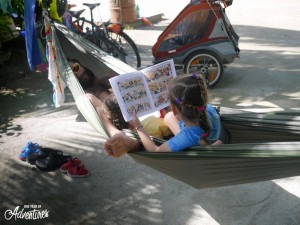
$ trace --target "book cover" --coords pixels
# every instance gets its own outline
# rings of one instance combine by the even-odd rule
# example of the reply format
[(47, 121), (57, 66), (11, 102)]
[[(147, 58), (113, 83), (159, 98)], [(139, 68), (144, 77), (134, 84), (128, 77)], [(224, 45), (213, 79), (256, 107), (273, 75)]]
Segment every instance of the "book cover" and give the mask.
[(125, 121), (130, 121), (132, 118), (132, 112), (136, 111), (138, 117), (143, 116), (148, 114), (159, 110), (169, 106), (169, 97), (168, 84), (172, 79), (176, 77), (176, 73), (173, 60), (169, 60), (158, 64), (153, 65), (142, 70), (120, 75), (109, 79), (109, 81), (117, 99)]

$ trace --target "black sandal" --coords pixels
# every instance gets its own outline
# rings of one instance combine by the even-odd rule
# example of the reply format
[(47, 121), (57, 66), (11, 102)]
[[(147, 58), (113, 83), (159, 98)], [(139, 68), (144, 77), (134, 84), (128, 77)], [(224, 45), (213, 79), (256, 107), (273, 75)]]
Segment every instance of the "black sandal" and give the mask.
[(61, 150), (57, 150), (49, 148), (41, 148), (38, 152), (30, 154), (26, 157), (26, 161), (31, 164), (35, 166), (36, 160), (41, 159), (43, 159), (47, 157), (51, 153), (59, 155), (63, 155), (63, 152)]
[(61, 154), (51, 153), (49, 155), (42, 159), (40, 159), (36, 160), (35, 164), (36, 166), (39, 170), (47, 172), (56, 170), (57, 169), (65, 163), (72, 159), (72, 156), (66, 156)]

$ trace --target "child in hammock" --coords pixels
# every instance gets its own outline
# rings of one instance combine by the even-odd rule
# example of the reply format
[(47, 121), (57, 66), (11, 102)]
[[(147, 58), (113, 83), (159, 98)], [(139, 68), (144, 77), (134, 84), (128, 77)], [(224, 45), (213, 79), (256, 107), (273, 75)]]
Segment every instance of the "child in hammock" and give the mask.
[[(116, 98), (114, 94), (110, 94), (104, 99), (102, 107), (103, 111), (105, 115), (117, 129), (121, 130), (126, 129), (132, 129), (135, 127), (132, 127), (129, 123), (124, 120), (121, 110), (119, 106)], [(149, 135), (152, 136), (163, 139), (167, 140), (168, 139), (172, 136), (172, 132), (171, 131), (165, 123), (163, 118), (159, 118), (152, 115), (145, 118), (141, 121), (141, 123)]]
[[(209, 144), (218, 144), (223, 143), (218, 139), (221, 131), (221, 124), (219, 115), (215, 109), (208, 102), (208, 97), (206, 85), (200, 76), (194, 75), (177, 76), (172, 82), (169, 87), (171, 106), (172, 111), (167, 114), (165, 118), (166, 123), (175, 135), (174, 137), (159, 146), (154, 143), (141, 124), (141, 123), (134, 112), (134, 119), (129, 123), (134, 127), (135, 127), (140, 137), (142, 143), (146, 151), (157, 152), (180, 151), (190, 147)], [(125, 153), (136, 149), (136, 145), (134, 145), (134, 140), (124, 135), (117, 134), (109, 139), (107, 141), (103, 146), (109, 155), (117, 157)]]
[[(122, 115), (121, 111), (116, 99), (115, 95), (108, 90), (101, 86), (101, 81), (93, 74), (91, 70), (82, 65), (76, 59), (72, 59), (68, 59), (69, 64), (82, 87), (86, 93), (86, 95), (96, 110), (100, 117), (103, 110), (105, 116), (109, 119), (112, 124), (119, 130), (128, 129), (132, 128), (129, 123), (125, 122)], [(172, 132), (170, 130), (164, 122), (163, 118), (158, 118), (154, 116), (149, 116), (142, 121), (143, 124), (148, 133), (152, 136), (160, 138), (167, 140), (172, 136)]]

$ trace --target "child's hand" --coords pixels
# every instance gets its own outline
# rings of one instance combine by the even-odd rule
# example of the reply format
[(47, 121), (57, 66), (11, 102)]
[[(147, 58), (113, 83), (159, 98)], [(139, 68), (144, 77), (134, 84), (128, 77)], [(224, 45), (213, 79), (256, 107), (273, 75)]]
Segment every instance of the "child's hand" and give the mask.
[(136, 114), (136, 112), (132, 112), (132, 117), (134, 118), (130, 121), (129, 122), (132, 126), (136, 128), (141, 126), (141, 123), (139, 119)]

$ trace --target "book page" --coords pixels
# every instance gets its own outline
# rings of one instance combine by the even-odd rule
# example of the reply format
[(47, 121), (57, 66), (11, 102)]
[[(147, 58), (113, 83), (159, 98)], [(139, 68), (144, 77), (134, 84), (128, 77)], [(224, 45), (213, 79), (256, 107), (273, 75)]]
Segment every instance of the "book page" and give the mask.
[(137, 115), (144, 115), (153, 111), (151, 104), (151, 98), (149, 94), (146, 89), (147, 88), (145, 78), (143, 73), (139, 71), (121, 75), (120, 75), (110, 79), (110, 82), (117, 99), (125, 121), (130, 121), (132, 118), (132, 111), (136, 111)]
[(168, 61), (154, 65), (143, 70), (117, 76), (109, 79), (109, 81), (118, 101), (121, 111), (126, 122), (132, 120), (132, 112), (135, 111), (138, 117), (140, 117), (159, 110), (169, 106), (169, 101), (168, 82), (176, 76), (173, 60), (168, 60)]
[(145, 75), (148, 87), (150, 91), (151, 98), (153, 102), (155, 110), (153, 111), (157, 111), (161, 109), (165, 108), (170, 105), (169, 104), (170, 99), (169, 97), (168, 84), (172, 79), (176, 77), (176, 73), (174, 64), (173, 60), (170, 60), (163, 62), (141, 70)]

